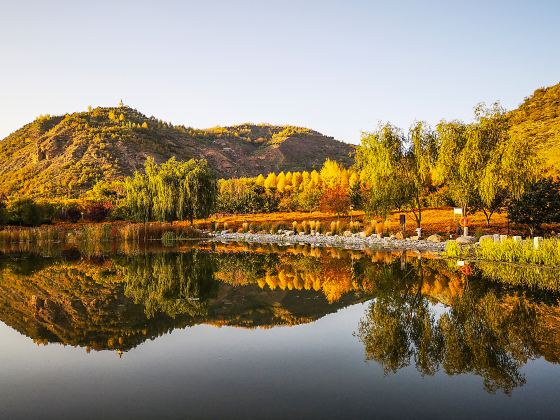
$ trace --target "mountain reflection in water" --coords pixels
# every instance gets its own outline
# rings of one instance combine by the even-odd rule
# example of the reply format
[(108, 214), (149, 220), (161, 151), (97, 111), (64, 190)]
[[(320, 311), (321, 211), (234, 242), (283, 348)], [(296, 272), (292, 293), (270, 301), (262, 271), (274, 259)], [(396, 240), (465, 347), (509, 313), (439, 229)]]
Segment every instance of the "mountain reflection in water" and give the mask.
[[(144, 342), (174, 330), (200, 324), (249, 328), (269, 328), (310, 323), (349, 305), (370, 301), (368, 308), (353, 333), (363, 345), (366, 360), (376, 361), (387, 375), (412, 365), (423, 375), (430, 376), (442, 371), (449, 375), (472, 374), (481, 377), (486, 391), (510, 393), (527, 381), (521, 369), (529, 360), (544, 357), (549, 363), (558, 363), (560, 356), (559, 315), (558, 297), (554, 292), (545, 294), (511, 285), (492, 281), (492, 269), (503, 276), (503, 270), (480, 267), (468, 272), (458, 269), (454, 262), (400, 252), (350, 251), (328, 248), (257, 246), (234, 244), (202, 243), (168, 249), (120, 250), (92, 255), (75, 249), (49, 250), (48, 255), (10, 250), (0, 255), (0, 320), (38, 344), (57, 343), (97, 350), (129, 351)], [(511, 277), (517, 276), (510, 268)]]

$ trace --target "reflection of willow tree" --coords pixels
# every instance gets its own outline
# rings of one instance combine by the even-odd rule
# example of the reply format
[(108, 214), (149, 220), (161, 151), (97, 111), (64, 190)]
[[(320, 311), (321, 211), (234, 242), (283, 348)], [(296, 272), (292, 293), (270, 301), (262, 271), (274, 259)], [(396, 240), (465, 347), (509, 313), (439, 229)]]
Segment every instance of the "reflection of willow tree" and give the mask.
[(206, 314), (206, 307), (205, 298), (209, 297), (214, 289), (214, 265), (209, 254), (194, 250), (187, 253), (169, 253), (129, 256), (120, 264), (125, 284), (125, 295), (133, 300), (144, 305), (146, 314), (150, 319), (158, 313), (164, 313), (172, 317), (184, 314), (192, 316), (200, 316)]
[(482, 377), (486, 391), (493, 392), (500, 389), (507, 393), (526, 382), (519, 370), (529, 359), (539, 356), (537, 349), (543, 334), (535, 310), (522, 298), (510, 298), (507, 305), (492, 292), (477, 290), (467, 287), (462, 296), (454, 296), (448, 311), (437, 319), (426, 298), (419, 293), (422, 288), (424, 270), (419, 262), (414, 268), (406, 272), (395, 264), (377, 269), (375, 273), (365, 273), (374, 283), (374, 294), (376, 298), (372, 303), (367, 314), (360, 322), (358, 336), (364, 344), (367, 359), (379, 362), (387, 373), (396, 371), (413, 363), (422, 374), (434, 375), (441, 366), (450, 375), (473, 373)]
[(493, 392), (500, 389), (509, 394), (512, 389), (525, 383), (525, 378), (518, 370), (531, 358), (537, 357), (537, 344), (543, 332), (539, 326), (536, 313), (523, 298), (515, 300), (510, 308), (505, 309), (493, 292), (480, 296), (468, 290), (463, 297), (455, 301), (449, 312), (441, 316), (437, 326), (441, 331), (444, 341), (443, 368), (449, 375), (470, 372), (482, 376), (486, 391)]
[(408, 366), (413, 357), (420, 372), (424, 374), (433, 374), (437, 371), (442, 345), (442, 340), (438, 330), (434, 326), (434, 316), (429, 309), (429, 302), (421, 295), (422, 285), (422, 267), (420, 263), (408, 268), (395, 263), (384, 266), (368, 266), (364, 272), (364, 279), (376, 279), (370, 285), (370, 291), (377, 297), (372, 303), (367, 317), (361, 321), (359, 328), (359, 337), (364, 344), (367, 358), (380, 362), (386, 373), (395, 372), (399, 369)]

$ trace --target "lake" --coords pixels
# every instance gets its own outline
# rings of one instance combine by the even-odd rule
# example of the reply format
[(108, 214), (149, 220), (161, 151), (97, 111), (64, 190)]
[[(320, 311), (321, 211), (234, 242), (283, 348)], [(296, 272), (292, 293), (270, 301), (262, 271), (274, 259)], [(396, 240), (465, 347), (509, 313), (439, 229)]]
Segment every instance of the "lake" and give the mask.
[(468, 265), (411, 252), (351, 251), (329, 248), (203, 242), (170, 247), (89, 249), (48, 247), (5, 247), (0, 254), (0, 367), (0, 417), (5, 418), (388, 418), (557, 418), (560, 414), (560, 307), (557, 293), (524, 288), (503, 279), (531, 275), (557, 276), (556, 271), (530, 273), (505, 265), (491, 267)]

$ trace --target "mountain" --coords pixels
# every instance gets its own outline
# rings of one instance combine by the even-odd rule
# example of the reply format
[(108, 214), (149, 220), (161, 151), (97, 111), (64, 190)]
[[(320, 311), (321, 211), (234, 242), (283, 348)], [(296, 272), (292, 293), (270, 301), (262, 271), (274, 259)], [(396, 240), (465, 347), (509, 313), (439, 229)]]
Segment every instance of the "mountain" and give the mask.
[(274, 171), (297, 171), (319, 169), (328, 157), (348, 165), (352, 163), (351, 155), (355, 147), (306, 128), (287, 126), (245, 124), (236, 126), (199, 129), (173, 125), (145, 115), (127, 106), (120, 106), (115, 108), (97, 108), (84, 112), (55, 116), (41, 116), (10, 135), (0, 142), (0, 191), (8, 195), (22, 193), (34, 196), (77, 196), (94, 185), (99, 179), (112, 180), (131, 175), (135, 170), (141, 170), (147, 157), (152, 156), (159, 164), (173, 156), (180, 160), (195, 158), (206, 158), (219, 177), (253, 176)]
[(530, 96), (516, 109), (510, 112), (511, 132), (515, 135), (531, 138), (534, 145), (538, 150), (540, 156), (543, 160), (547, 169), (547, 173), (558, 176), (560, 173), (560, 83), (550, 87), (538, 89)]

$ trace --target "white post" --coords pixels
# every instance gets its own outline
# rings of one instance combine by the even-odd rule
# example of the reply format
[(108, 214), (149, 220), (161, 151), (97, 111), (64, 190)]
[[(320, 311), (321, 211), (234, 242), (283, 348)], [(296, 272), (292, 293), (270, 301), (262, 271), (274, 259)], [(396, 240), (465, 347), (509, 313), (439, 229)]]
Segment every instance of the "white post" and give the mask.
[(534, 249), (538, 249), (543, 239), (542, 237), (534, 237), (533, 240), (533, 245)]
[(518, 242), (522, 240), (522, 237), (520, 236), (513, 236), (513, 240), (514, 242)]
[(505, 235), (500, 235), (500, 242), (504, 242), (507, 238), (509, 236)]

